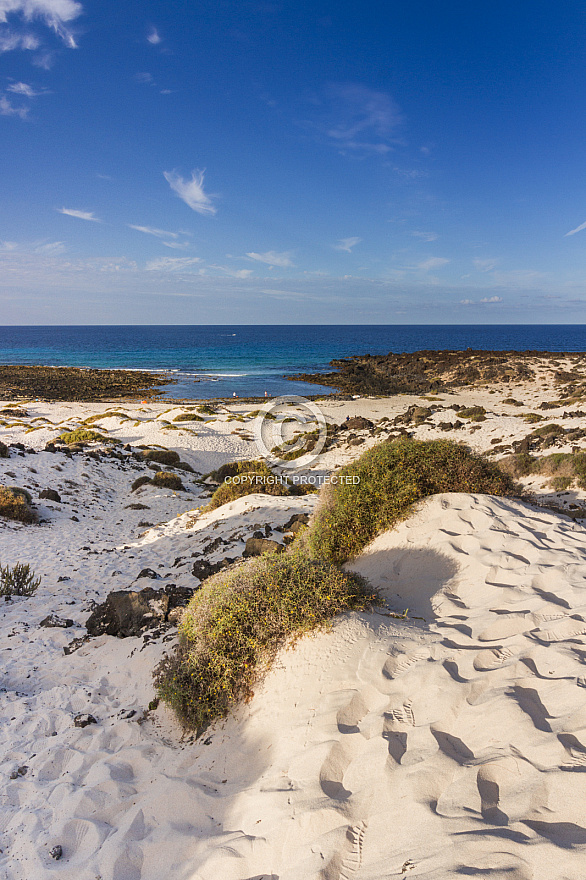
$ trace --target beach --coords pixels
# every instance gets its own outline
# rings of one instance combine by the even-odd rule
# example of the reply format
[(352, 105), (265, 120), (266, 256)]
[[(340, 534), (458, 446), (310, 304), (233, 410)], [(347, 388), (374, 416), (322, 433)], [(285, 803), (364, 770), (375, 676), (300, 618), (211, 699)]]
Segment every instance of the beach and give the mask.
[[(251, 699), (198, 737), (183, 731), (166, 705), (157, 701), (152, 671), (177, 640), (169, 619), (137, 636), (86, 635), (87, 618), (112, 591), (198, 587), (203, 568), (238, 562), (255, 532), (282, 544), (292, 517), (313, 514), (319, 495), (248, 495), (201, 514), (214, 488), (204, 476), (232, 461), (258, 458), (254, 412), (262, 405), (236, 400), (205, 402), (157, 400), (47, 401), (12, 397), (0, 406), (0, 440), (8, 449), (0, 461), (0, 484), (29, 491), (39, 522), (25, 525), (0, 518), (0, 565), (27, 563), (42, 581), (33, 596), (0, 600), (0, 646), (3, 662), (0, 706), (1, 874), (9, 880), (40, 878), (138, 880), (376, 880), (398, 877), (445, 878), (462, 875), (521, 880), (573, 880), (583, 874), (586, 842), (586, 591), (586, 491), (564, 471), (514, 472), (528, 494), (523, 499), (460, 493), (439, 494), (419, 503), (410, 518), (378, 537), (346, 567), (363, 575), (382, 594), (385, 604), (370, 611), (343, 614), (329, 630), (305, 637), (282, 651)], [(554, 373), (573, 374), (576, 360), (559, 355), (557, 365), (534, 363), (535, 374), (392, 397), (335, 396), (314, 401), (331, 428), (331, 441), (304, 473), (316, 486), (371, 447), (399, 436), (460, 441), (496, 461), (523, 453), (536, 459), (586, 450), (585, 411)], [(183, 489), (132, 483), (161, 469), (179, 476)], [(182, 467), (159, 465), (142, 453), (163, 448), (177, 453)], [(99, 439), (64, 442), (57, 438), (80, 430), (97, 432)], [(38, 497), (49, 488), (60, 500)], [(61, 624), (40, 625), (53, 615)]]

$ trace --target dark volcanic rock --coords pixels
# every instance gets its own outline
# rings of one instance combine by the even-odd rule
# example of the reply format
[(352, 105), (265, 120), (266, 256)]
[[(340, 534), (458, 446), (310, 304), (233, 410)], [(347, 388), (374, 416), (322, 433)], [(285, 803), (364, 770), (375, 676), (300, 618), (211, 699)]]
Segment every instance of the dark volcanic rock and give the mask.
[(54, 628), (68, 628), (74, 625), (74, 621), (68, 618), (66, 619), (61, 618), (54, 614), (50, 614), (41, 621), (40, 624), (41, 627)]
[(246, 547), (243, 556), (246, 557), (260, 556), (268, 552), (275, 552), (279, 553), (284, 551), (284, 546), (278, 542), (265, 538), (257, 538), (251, 537), (246, 542)]
[(170, 612), (177, 608), (185, 606), (193, 594), (192, 589), (169, 584), (158, 590), (148, 587), (140, 591), (114, 591), (109, 594), (106, 600), (93, 611), (86, 623), (88, 634), (94, 636), (105, 634), (121, 637), (139, 636), (146, 630), (168, 622)]
[(356, 430), (370, 429), (374, 426), (373, 422), (363, 417), (359, 416), (355, 416), (345, 421), (340, 427), (341, 429)]
[(39, 499), (45, 499), (50, 500), (56, 502), (61, 502), (61, 497), (57, 491), (53, 489), (48, 488), (43, 490), (39, 493)]
[(63, 854), (62, 845), (57, 845), (52, 847), (49, 853), (50, 857), (56, 860), (60, 860)]
[(160, 579), (160, 575), (151, 568), (145, 568), (141, 570), (136, 579), (146, 578), (153, 579)]
[(169, 384), (172, 378), (139, 371), (85, 369), (66, 367), (26, 366), (20, 365), (0, 365), (0, 399), (10, 399), (16, 396), (22, 396), (56, 400), (92, 401), (115, 398), (151, 397), (159, 393), (153, 389), (158, 386)]
[(92, 724), (97, 724), (97, 721), (94, 716), (88, 713), (81, 713), (76, 715), (74, 719), (74, 726), (78, 728), (84, 728)]
[(202, 581), (216, 573), (226, 566), (225, 560), (213, 563), (203, 560), (196, 560), (193, 565), (191, 573), (201, 581)]

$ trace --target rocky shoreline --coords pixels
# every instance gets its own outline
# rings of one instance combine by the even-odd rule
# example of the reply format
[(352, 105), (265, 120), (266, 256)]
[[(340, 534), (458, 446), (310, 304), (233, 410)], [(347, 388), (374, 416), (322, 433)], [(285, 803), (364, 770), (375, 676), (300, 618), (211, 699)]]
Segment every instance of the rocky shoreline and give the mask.
[(73, 401), (80, 402), (106, 400), (116, 398), (133, 399), (158, 397), (161, 393), (158, 388), (169, 384), (172, 380), (167, 376), (159, 376), (146, 371), (115, 370), (63, 367), (19, 365), (0, 365), (0, 400), (8, 400), (21, 397), (32, 397), (49, 401)]
[[(561, 386), (580, 385), (586, 378), (582, 371), (586, 356), (584, 353), (564, 353), (529, 351), (489, 351), (468, 349), (464, 351), (440, 351), (424, 350), (411, 353), (380, 355), (359, 355), (331, 361), (330, 365), (336, 369), (329, 373), (310, 374), (304, 373), (288, 377), (293, 380), (329, 386), (347, 393), (379, 395), (391, 395), (403, 393), (421, 394), (465, 386), (476, 386), (499, 382), (513, 383), (531, 380), (535, 375), (535, 367), (551, 369), (555, 383)], [(568, 362), (573, 369), (567, 370)]]

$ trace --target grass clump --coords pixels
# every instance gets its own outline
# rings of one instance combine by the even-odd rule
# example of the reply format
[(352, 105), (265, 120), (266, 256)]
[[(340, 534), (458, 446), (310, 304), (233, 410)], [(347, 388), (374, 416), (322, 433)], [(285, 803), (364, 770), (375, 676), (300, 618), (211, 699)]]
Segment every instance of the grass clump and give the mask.
[(511, 397), (510, 397), (503, 400), (503, 404), (506, 404), (519, 407), (524, 405), (524, 403)]
[(93, 430), (80, 428), (73, 431), (63, 433), (59, 435), (58, 440), (68, 445), (79, 443), (88, 443), (93, 442), (110, 443), (113, 441), (107, 438), (102, 434)]
[(230, 478), (230, 482), (222, 482), (215, 491), (210, 501), (204, 510), (210, 511), (243, 496), (256, 493), (280, 496), (292, 494), (292, 488), (274, 474), (264, 461), (258, 460), (248, 460), (223, 466), (211, 476), (225, 480)]
[(127, 414), (117, 411), (107, 411), (100, 414), (100, 413), (89, 416), (83, 420), (83, 425), (89, 425), (106, 418), (117, 418), (120, 420), (128, 420), (129, 418)]
[[(313, 556), (340, 564), (357, 555), (370, 540), (408, 515), (414, 503), (430, 495), (445, 492), (459, 492), (510, 495), (516, 491), (513, 479), (484, 457), (476, 454), (463, 445), (445, 440), (423, 441), (399, 439), (390, 443), (382, 443), (365, 452), (357, 461), (344, 467), (337, 473), (338, 481), (325, 488), (322, 501), (308, 532), (309, 549)], [(347, 482), (339, 477), (354, 478)]]
[(144, 460), (169, 466), (174, 466), (180, 461), (180, 457), (178, 453), (172, 450), (164, 449), (147, 449), (142, 452), (141, 456)]
[(194, 413), (182, 413), (174, 417), (173, 422), (185, 422), (196, 421), (200, 422), (205, 421), (201, 416)]
[(34, 573), (28, 564), (18, 562), (14, 567), (0, 567), (0, 595), (7, 597), (15, 596), (30, 596), (34, 594), (38, 588), (41, 582), (41, 578), (36, 578)]
[(199, 405), (196, 411), (203, 415), (208, 415), (213, 416), (217, 414), (216, 410), (212, 407), (208, 405)]
[(530, 413), (522, 415), (522, 417), (526, 423), (531, 424), (537, 423), (543, 421), (544, 417), (536, 413)]
[(237, 701), (247, 700), (282, 646), (305, 633), (327, 626), (334, 616), (346, 610), (364, 610), (377, 599), (356, 576), (341, 571), (332, 564), (311, 559), (300, 546), (282, 554), (268, 554), (209, 578), (189, 603), (179, 628), (179, 646), (175, 654), (163, 660), (155, 672), (155, 679), (160, 697), (174, 709), (184, 727), (200, 732), (213, 721), (225, 717)]
[(458, 417), (462, 417), (468, 419), (473, 422), (478, 422), (486, 420), (486, 411), (484, 407), (480, 406), (474, 406), (458, 410)]
[(178, 491), (185, 491), (185, 488), (179, 476), (177, 475), (162, 471), (158, 471), (151, 480), (151, 484), (160, 488), (165, 488)]
[(143, 486), (147, 484), (151, 484), (153, 480), (149, 477), (144, 475), (134, 480), (131, 486), (131, 491), (134, 492)]
[(29, 493), (21, 489), (4, 487), (0, 486), (0, 516), (11, 520), (29, 524), (36, 523), (38, 518), (36, 513), (30, 505), (32, 499)]

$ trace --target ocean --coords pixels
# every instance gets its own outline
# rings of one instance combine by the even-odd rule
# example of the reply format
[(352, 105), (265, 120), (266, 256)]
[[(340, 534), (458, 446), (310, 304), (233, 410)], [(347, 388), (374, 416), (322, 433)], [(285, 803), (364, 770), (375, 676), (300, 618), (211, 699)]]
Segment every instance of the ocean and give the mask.
[(332, 393), (332, 388), (287, 380), (284, 376), (302, 372), (326, 372), (331, 359), (366, 353), (410, 352), (422, 349), (474, 349), (497, 350), (586, 351), (586, 325), (405, 325), (299, 325), (165, 326), (22, 326), (0, 327), (0, 363), (134, 369), (171, 372), (175, 381), (165, 389), (164, 396), (170, 398), (212, 398), (237, 396)]

